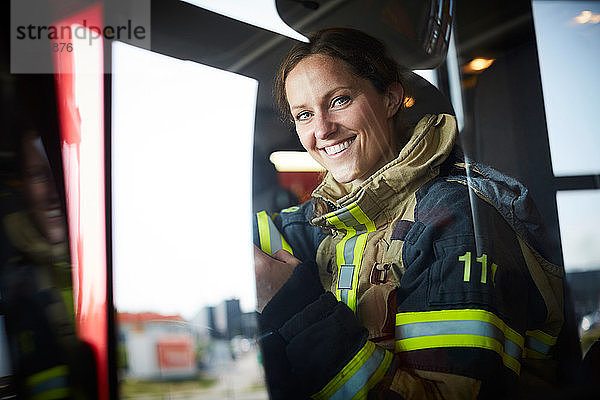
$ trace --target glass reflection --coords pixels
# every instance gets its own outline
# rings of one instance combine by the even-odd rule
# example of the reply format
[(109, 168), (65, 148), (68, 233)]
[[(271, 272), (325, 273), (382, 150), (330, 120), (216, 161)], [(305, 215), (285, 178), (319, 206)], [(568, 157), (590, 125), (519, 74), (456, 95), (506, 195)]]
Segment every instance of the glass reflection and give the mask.
[(0, 296), (3, 308), (0, 322), (0, 398), (41, 398), (64, 399), (80, 396), (91, 399), (96, 398), (95, 371), (95, 359), (90, 346), (77, 338), (74, 319), (72, 275), (67, 238), (66, 220), (58, 191), (42, 139), (38, 131), (31, 129), (16, 134), (16, 154), (14, 174), (8, 173), (4, 176), (0, 185), (0, 210), (2, 218), (2, 257), (0, 261)]

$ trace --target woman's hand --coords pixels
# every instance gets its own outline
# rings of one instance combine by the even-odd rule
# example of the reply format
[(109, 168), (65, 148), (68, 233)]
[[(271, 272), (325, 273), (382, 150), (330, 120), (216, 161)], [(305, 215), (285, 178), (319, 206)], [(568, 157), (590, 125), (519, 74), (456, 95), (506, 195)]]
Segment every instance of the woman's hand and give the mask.
[(282, 249), (270, 256), (265, 253), (256, 246), (254, 247), (255, 274), (257, 293), (257, 310), (261, 313), (265, 306), (273, 297), (290, 277), (293, 271), (300, 261), (288, 252)]

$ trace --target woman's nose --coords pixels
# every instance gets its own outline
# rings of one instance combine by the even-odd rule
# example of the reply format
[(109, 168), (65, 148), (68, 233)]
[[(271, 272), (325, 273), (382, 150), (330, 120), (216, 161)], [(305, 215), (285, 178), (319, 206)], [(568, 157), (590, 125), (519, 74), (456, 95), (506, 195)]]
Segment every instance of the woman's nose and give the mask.
[(315, 131), (315, 137), (319, 139), (325, 139), (336, 130), (336, 123), (329, 118), (326, 114), (316, 114), (315, 117), (315, 123), (314, 127)]

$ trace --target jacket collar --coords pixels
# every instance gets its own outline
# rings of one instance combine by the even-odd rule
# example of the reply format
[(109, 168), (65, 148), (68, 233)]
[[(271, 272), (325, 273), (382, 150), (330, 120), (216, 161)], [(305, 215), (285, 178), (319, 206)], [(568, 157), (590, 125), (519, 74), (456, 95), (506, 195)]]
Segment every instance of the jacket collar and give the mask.
[[(331, 174), (327, 173), (321, 184), (313, 191), (312, 196), (316, 198), (320, 198), (334, 205), (336, 210), (328, 214), (312, 219), (313, 224), (335, 230), (337, 228), (330, 222), (333, 215), (339, 216), (346, 215), (357, 207), (370, 220), (378, 227), (391, 221), (394, 215), (394, 210), (424, 184), (438, 174), (440, 165), (444, 162), (451, 152), (455, 144), (457, 136), (456, 120), (453, 116), (445, 114), (439, 115), (425, 115), (414, 128), (410, 140), (402, 149), (397, 158), (388, 163), (375, 173), (359, 186), (353, 188), (351, 184), (341, 184), (335, 181)], [(364, 221), (355, 220), (357, 227), (364, 225)], [(352, 219), (345, 224), (352, 227)]]

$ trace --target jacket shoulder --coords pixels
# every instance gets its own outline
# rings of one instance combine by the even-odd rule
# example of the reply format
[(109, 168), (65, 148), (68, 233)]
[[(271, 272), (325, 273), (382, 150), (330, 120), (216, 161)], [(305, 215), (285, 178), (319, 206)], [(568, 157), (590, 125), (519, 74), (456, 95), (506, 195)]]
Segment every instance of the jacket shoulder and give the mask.
[(319, 227), (312, 225), (311, 221), (314, 216), (314, 210), (313, 200), (309, 200), (301, 205), (282, 210), (274, 219), (275, 225), (279, 228), (299, 259), (306, 262), (311, 261), (315, 261), (318, 247), (327, 236), (325, 232)]
[(403, 239), (402, 260), (405, 271), (402, 277), (398, 297), (401, 312), (420, 311), (431, 311), (445, 309), (481, 309), (496, 315), (509, 325), (520, 331), (543, 320), (546, 315), (546, 308), (532, 279), (515, 229), (491, 203), (470, 190), (466, 182), (451, 176), (445, 176), (434, 179), (418, 191), (414, 222), (402, 237), (392, 235), (392, 240)]

